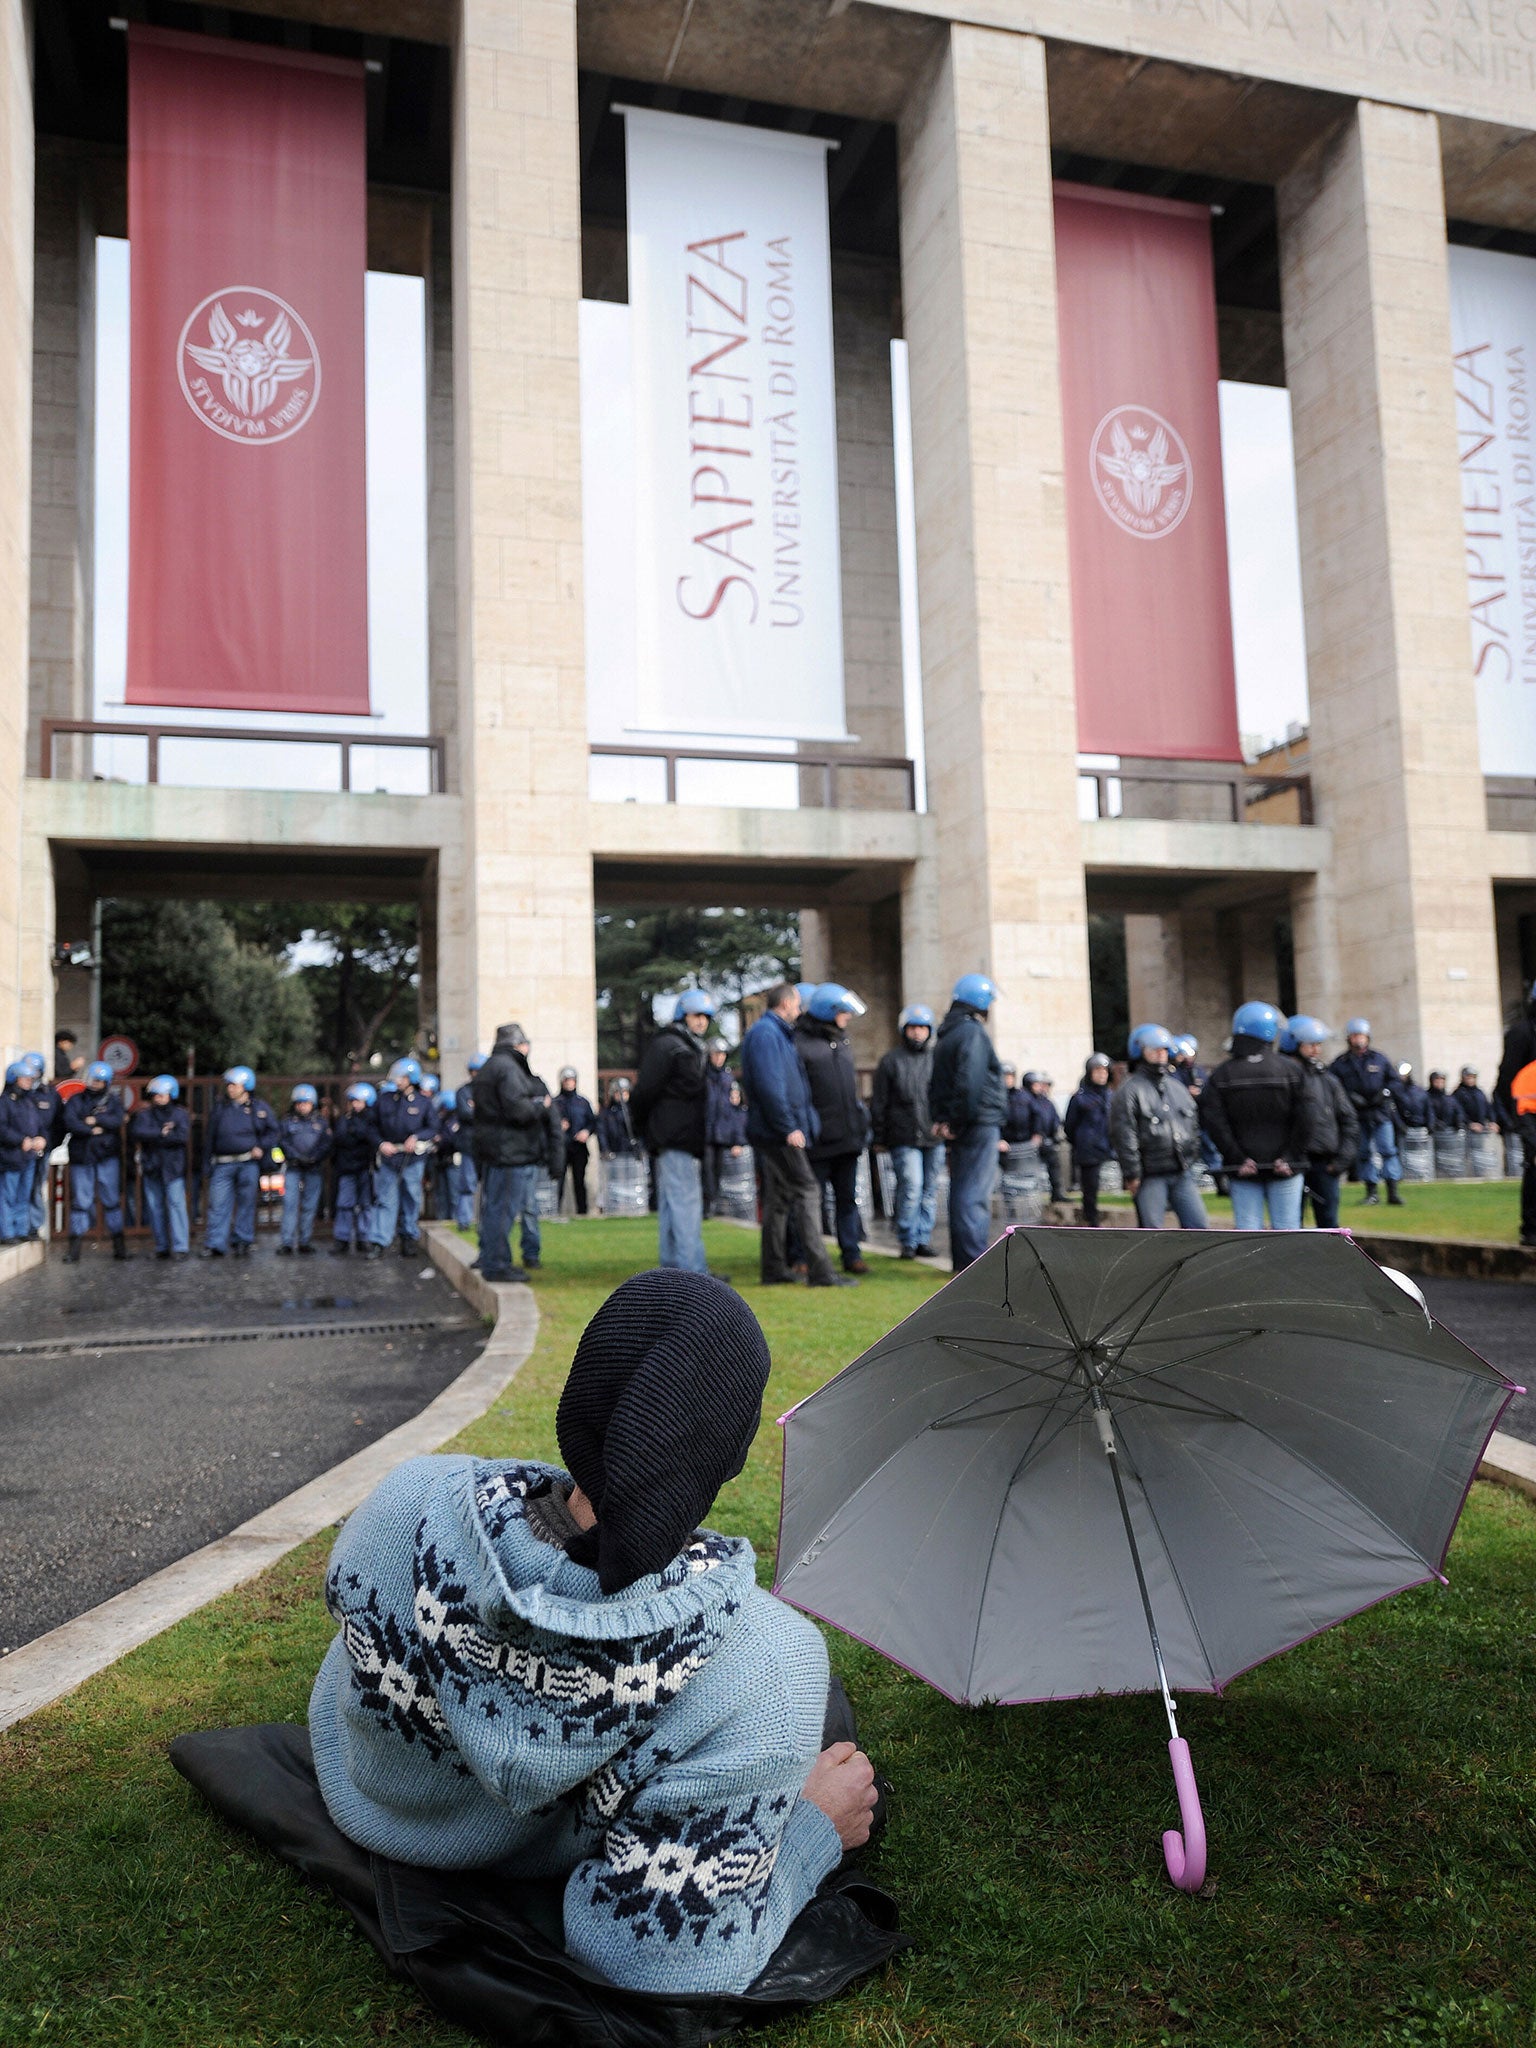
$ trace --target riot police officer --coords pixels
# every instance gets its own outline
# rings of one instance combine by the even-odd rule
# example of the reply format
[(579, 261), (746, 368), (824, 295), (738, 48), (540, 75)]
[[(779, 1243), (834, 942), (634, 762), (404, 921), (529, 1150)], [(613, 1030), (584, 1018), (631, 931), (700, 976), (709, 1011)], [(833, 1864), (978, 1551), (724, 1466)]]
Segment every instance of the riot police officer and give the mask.
[(237, 1258), (247, 1257), (254, 1242), (256, 1210), (260, 1187), (260, 1162), (278, 1139), (278, 1121), (269, 1104), (255, 1093), (256, 1077), (251, 1067), (237, 1064), (223, 1073), (223, 1093), (208, 1109), (205, 1137), (205, 1165), (209, 1182), (203, 1257), (223, 1257), (228, 1250)]
[(311, 1083), (299, 1083), (292, 1090), (290, 1111), (279, 1124), (279, 1139), (284, 1161), (284, 1188), (279, 1255), (311, 1255), (315, 1249), (310, 1239), (324, 1186), (324, 1164), (332, 1149), (332, 1133), (318, 1109), (318, 1092)]
[(348, 1256), (354, 1243), (365, 1257), (372, 1248), (373, 1176), (379, 1141), (379, 1129), (374, 1110), (378, 1091), (366, 1080), (354, 1080), (345, 1091), (345, 1111), (334, 1128), (332, 1156), (335, 1168), (332, 1257)]
[(191, 1127), (189, 1112), (179, 1103), (180, 1087), (176, 1077), (164, 1073), (149, 1080), (145, 1101), (130, 1121), (129, 1136), (138, 1148), (143, 1199), (159, 1260), (184, 1259), (189, 1255), (189, 1227), (186, 1188)]
[(78, 1263), (82, 1240), (90, 1225), (99, 1199), (112, 1240), (114, 1260), (124, 1261), (129, 1257), (124, 1240), (124, 1221), (121, 1197), (121, 1136), (125, 1115), (124, 1103), (112, 1087), (115, 1078), (112, 1068), (101, 1060), (86, 1067), (83, 1090), (65, 1103), (64, 1124), (69, 1140), (70, 1182), (70, 1223), (66, 1263)]
[(394, 1240), (398, 1226), (401, 1256), (416, 1256), (421, 1250), (419, 1231), (425, 1167), (434, 1147), (436, 1104), (422, 1089), (422, 1068), (413, 1056), (396, 1060), (389, 1073), (396, 1086), (381, 1096), (377, 1109), (380, 1137), (375, 1183), (373, 1242), (366, 1256), (377, 1258)]

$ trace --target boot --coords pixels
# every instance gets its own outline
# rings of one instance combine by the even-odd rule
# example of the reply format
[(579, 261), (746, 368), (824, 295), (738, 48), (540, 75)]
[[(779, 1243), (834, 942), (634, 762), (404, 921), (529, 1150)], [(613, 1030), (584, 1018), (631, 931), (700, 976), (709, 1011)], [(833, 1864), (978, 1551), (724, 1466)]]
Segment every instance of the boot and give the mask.
[(351, 1246), (345, 1241), (333, 1244), (330, 1255), (337, 1258), (343, 1258), (349, 1256)]
[(117, 1232), (112, 1235), (113, 1257), (114, 1261), (123, 1262), (129, 1260), (133, 1255), (127, 1251), (123, 1232)]
[(1387, 1182), (1388, 1206), (1406, 1206), (1397, 1183)]
[(1366, 1189), (1360, 1206), (1379, 1205), (1379, 1196), (1377, 1184), (1373, 1182), (1366, 1184)]
[(74, 1264), (80, 1262), (82, 1247), (82, 1237), (75, 1235), (70, 1235), (64, 1257), (64, 1263)]

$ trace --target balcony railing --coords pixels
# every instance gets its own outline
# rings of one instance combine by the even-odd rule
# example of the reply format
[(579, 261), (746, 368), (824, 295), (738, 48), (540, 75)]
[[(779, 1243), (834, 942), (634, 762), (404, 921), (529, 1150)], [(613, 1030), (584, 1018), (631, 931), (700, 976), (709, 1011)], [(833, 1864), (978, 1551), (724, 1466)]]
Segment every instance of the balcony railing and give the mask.
[(670, 805), (678, 802), (678, 763), (703, 763), (769, 765), (798, 772), (803, 790), (805, 773), (820, 774), (821, 807), (839, 808), (840, 776), (848, 773), (891, 774), (900, 778), (903, 796), (899, 809), (916, 810), (916, 783), (914, 763), (910, 758), (799, 751), (794, 753), (599, 743), (590, 746), (592, 757), (655, 761), (665, 764), (664, 801)]
[(339, 790), (353, 791), (353, 751), (358, 748), (408, 750), (427, 755), (429, 792), (438, 794), (445, 789), (445, 743), (441, 737), (358, 734), (321, 731), (279, 730), (45, 719), (41, 723), (41, 774), (44, 778), (93, 779), (92, 774), (61, 775), (57, 765), (56, 741), (65, 736), (141, 739), (146, 743), (146, 782), (157, 785), (161, 779), (161, 743), (191, 741), (336, 748), (339, 753)]
[(1207, 822), (1313, 824), (1311, 778), (1306, 774), (1253, 772), (1239, 765), (1170, 761), (1078, 769), (1079, 786), (1093, 789), (1092, 818), (1118, 817)]

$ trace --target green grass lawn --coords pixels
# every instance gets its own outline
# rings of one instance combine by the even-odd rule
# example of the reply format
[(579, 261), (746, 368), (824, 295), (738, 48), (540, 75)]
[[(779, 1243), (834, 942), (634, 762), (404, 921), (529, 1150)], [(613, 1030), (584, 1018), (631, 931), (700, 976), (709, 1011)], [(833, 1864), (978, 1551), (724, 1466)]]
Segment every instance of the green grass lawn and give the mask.
[[(1451, 1586), (1412, 1592), (1247, 1675), (1220, 1701), (1190, 1697), (1181, 1716), (1200, 1774), (1211, 1839), (1211, 1882), (1194, 1901), (1172, 1891), (1162, 1872), (1160, 1831), (1176, 1821), (1160, 1706), (1151, 1699), (966, 1711), (835, 1634), (831, 1651), (861, 1714), (864, 1738), (894, 1783), (892, 1828), (872, 1870), (898, 1897), (918, 1950), (832, 2008), (759, 2038), (817, 2048), (1002, 2048), (1002, 2044), (1290, 2048), (1290, 2044), (1528, 2044), (1536, 2033), (1536, 1959), (1529, 1931), (1536, 1859), (1531, 1793), (1536, 1669), (1536, 1514), (1516, 1496), (1478, 1486), (1451, 1554)], [(438, 2048), (466, 2041), (392, 1982), (340, 1911), (210, 1816), (164, 1760), (172, 1736), (208, 1725), (303, 1716), (309, 1682), (331, 1632), (319, 1600), (324, 1538), (139, 1651), (0, 1743), (0, 2043), (113, 2048), (320, 2048), (394, 2040)], [(767, 1578), (777, 1516), (779, 1434), (770, 1421), (918, 1303), (940, 1278), (882, 1258), (857, 1292), (745, 1291), (769, 1330), (776, 1365), (753, 1458), (712, 1519), (757, 1544)], [(614, 1220), (548, 1231), (538, 1350), (506, 1398), (460, 1441), (477, 1452), (554, 1454), (554, 1403), (576, 1335), (607, 1289), (654, 1253), (654, 1224)], [(711, 1261), (745, 1283), (756, 1268), (752, 1234), (710, 1225)]]
[[(1403, 1207), (1390, 1207), (1384, 1199), (1370, 1207), (1362, 1206), (1363, 1186), (1347, 1182), (1342, 1192), (1340, 1224), (1361, 1234), (1461, 1238), (1506, 1243), (1518, 1243), (1520, 1194), (1519, 1181), (1403, 1183)], [(1231, 1201), (1206, 1195), (1206, 1208), (1212, 1219), (1231, 1224)], [(1109, 1197), (1105, 1206), (1130, 1207), (1124, 1197)]]

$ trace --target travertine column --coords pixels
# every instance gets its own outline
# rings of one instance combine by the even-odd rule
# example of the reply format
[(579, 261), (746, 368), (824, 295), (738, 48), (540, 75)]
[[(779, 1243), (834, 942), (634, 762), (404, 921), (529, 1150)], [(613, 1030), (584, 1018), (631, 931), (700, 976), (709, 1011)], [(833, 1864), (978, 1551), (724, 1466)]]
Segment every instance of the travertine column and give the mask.
[(1048, 119), (1043, 45), (1037, 38), (954, 24), (935, 68), (904, 111), (901, 127), (903, 308), (910, 367), (928, 782), (936, 830), (943, 988), (968, 969), (988, 970), (1005, 991), (994, 1035), (1030, 1062), (1071, 1074), (1089, 1046), (1091, 1009), (1075, 774), (1076, 726), (1070, 628)]
[[(498, 1023), (517, 1017), (531, 1033), (535, 1066), (549, 1081), (567, 1060), (589, 1079), (596, 1073), (591, 859), (586, 839), (587, 751), (583, 665), (577, 315), (581, 286), (575, 0), (463, 0), (456, 84), (453, 215), (456, 502), (460, 765), (465, 812), (465, 897), (474, 1018), (483, 1044)], [(453, 933), (441, 931), (444, 977), (452, 971)]]
[(28, 681), (29, 551), (31, 464), (31, 394), (33, 270), (33, 135), (30, 45), (25, 0), (0, 0), (0, 1053), (21, 1049), (20, 987), (22, 979), (20, 918), (22, 817), (21, 806)]
[(1299, 1000), (1340, 1028), (1347, 1013), (1366, 1012), (1388, 1052), (1422, 1067), (1497, 1063), (1499, 1012), (1492, 901), (1472, 677), (1450, 360), (1449, 300), (1439, 130), (1435, 116), (1362, 101), (1342, 128), (1311, 152), (1279, 191), (1286, 361), (1293, 411), (1311, 701), (1311, 760), (1319, 821), (1334, 832), (1333, 871), (1294, 897)]

